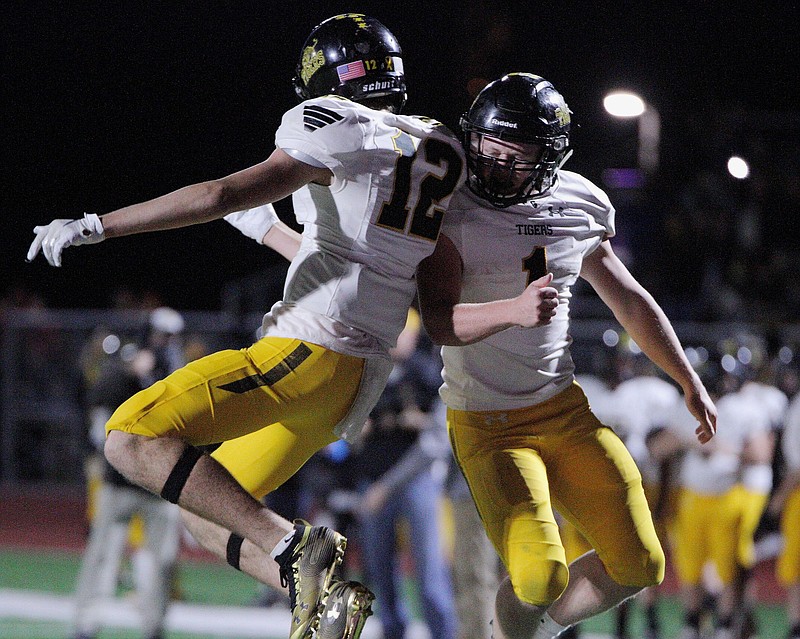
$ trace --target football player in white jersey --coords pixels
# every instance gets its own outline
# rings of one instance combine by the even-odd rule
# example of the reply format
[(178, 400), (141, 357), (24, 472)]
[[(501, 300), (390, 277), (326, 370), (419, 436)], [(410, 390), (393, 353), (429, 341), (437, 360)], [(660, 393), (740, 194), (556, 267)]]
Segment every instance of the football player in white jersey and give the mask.
[(741, 392), (733, 391), (722, 396), (717, 402), (720, 433), (711, 446), (701, 449), (692, 442), (689, 436), (693, 417), (679, 405), (674, 411), (669, 425), (678, 437), (683, 439), (684, 454), (679, 475), (680, 492), (678, 496), (675, 526), (673, 555), (686, 617), (683, 636), (695, 639), (700, 636), (702, 607), (705, 600), (704, 569), (707, 564), (713, 565), (721, 586), (717, 601), (715, 638), (734, 637), (736, 617), (742, 607), (740, 571), (753, 565), (753, 531), (766, 501), (766, 494), (756, 500), (746, 496), (753, 488), (747, 475), (749, 461), (754, 458), (754, 450), (764, 447), (762, 439), (771, 437), (771, 425), (768, 412)]
[[(199, 541), (238, 568), (275, 587), (288, 586), (292, 613), (290, 638), (346, 639), (359, 637), (373, 596), (358, 584), (333, 580), (347, 540), (331, 529), (287, 522), (258, 501), (289, 478), (312, 454), (338, 438), (356, 434), (381, 392), (391, 367), (388, 351), (404, 326), (414, 294), (416, 265), (433, 252), (445, 211), (457, 186), (464, 182), (464, 157), (460, 142), (436, 122), (398, 114), (407, 95), (401, 53), (397, 40), (379, 21), (361, 14), (345, 14), (324, 21), (311, 33), (303, 49), (294, 85), (303, 102), (286, 113), (276, 135), (276, 150), (263, 162), (220, 179), (204, 182), (103, 215), (86, 214), (81, 220), (58, 219), (36, 229), (28, 260), (42, 251), (50, 264), (60, 267), (63, 248), (141, 232), (163, 230), (205, 222), (261, 206), (261, 223), (253, 226), (236, 214), (228, 220), (285, 254), (297, 250), (292, 230), (277, 222), (269, 204), (291, 194), (297, 219), (304, 227), (301, 244), (289, 270), (284, 297), (263, 317), (263, 338), (246, 350), (218, 352), (188, 365), (122, 404), (107, 423), (106, 457), (125, 477), (189, 511), (185, 520)], [(222, 442), (211, 456), (199, 447)]]
[(790, 628), (787, 639), (800, 639), (800, 394), (796, 394), (792, 399), (785, 416), (784, 428), (781, 443), (785, 467), (785, 473), (770, 502), (769, 506), (771, 513), (781, 517), (781, 531), (784, 543), (776, 568), (778, 580), (785, 587), (787, 595), (786, 613)]
[[(570, 289), (579, 276), (590, 282), (640, 348), (681, 387), (696, 424), (697, 440), (707, 443), (715, 433), (716, 409), (662, 310), (613, 253), (609, 239), (614, 235), (614, 209), (605, 193), (581, 175), (560, 169), (569, 152), (570, 112), (562, 96), (543, 77), (516, 72), (487, 85), (462, 118), (468, 166), (468, 187), (456, 192), (434, 254), (422, 262), (417, 274), (420, 304), (425, 326), (434, 341), (445, 345), (442, 396), (448, 407), (448, 425), (455, 456), (464, 472), (488, 534), (510, 573), (497, 591), (494, 639), (551, 639), (571, 625), (610, 608), (663, 578), (665, 563), (635, 463), (617, 435), (594, 416), (580, 387), (575, 384), (569, 332)], [(569, 519), (595, 548), (567, 566), (552, 507)]]

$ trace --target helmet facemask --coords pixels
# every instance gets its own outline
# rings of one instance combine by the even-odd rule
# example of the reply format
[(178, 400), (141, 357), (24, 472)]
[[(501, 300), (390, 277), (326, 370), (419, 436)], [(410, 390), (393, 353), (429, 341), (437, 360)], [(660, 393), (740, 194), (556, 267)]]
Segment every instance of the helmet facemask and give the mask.
[[(507, 140), (477, 131), (466, 131), (465, 136), (465, 146), (467, 150), (468, 182), (471, 190), (496, 206), (503, 207), (527, 201), (546, 192), (552, 185), (557, 171), (569, 155), (565, 151), (566, 141), (557, 140), (544, 144), (537, 142)], [(555, 150), (555, 146), (561, 147), (560, 151)]]

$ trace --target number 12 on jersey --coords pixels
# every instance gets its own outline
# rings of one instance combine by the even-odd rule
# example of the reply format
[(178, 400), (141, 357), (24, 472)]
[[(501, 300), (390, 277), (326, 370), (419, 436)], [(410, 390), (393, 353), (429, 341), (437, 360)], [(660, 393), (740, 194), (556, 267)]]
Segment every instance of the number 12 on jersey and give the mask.
[[(378, 225), (412, 235), (432, 240), (437, 240), (443, 217), (443, 209), (435, 206), (442, 200), (450, 196), (458, 185), (462, 169), (463, 161), (460, 155), (453, 146), (442, 140), (427, 137), (416, 150), (413, 141), (409, 135), (401, 131), (394, 139), (394, 144), (399, 154), (395, 167), (395, 179), (392, 194), (388, 202), (384, 202), (377, 220)], [(410, 202), (411, 194), (412, 178), (425, 175), (421, 179), (416, 202)], [(440, 168), (444, 162), (445, 172), (441, 178), (431, 173), (432, 166)]]

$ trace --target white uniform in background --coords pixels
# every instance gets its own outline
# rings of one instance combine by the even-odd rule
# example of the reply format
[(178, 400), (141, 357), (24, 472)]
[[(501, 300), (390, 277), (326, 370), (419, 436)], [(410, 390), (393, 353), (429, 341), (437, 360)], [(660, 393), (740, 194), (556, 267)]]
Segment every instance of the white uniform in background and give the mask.
[(625, 381), (615, 388), (610, 401), (615, 408), (614, 425), (634, 458), (643, 476), (643, 480), (646, 486), (656, 486), (659, 482), (659, 468), (649, 455), (646, 444), (648, 435), (655, 429), (667, 425), (675, 405), (682, 402), (681, 394), (675, 385), (655, 376), (638, 376)]
[[(717, 403), (718, 414), (717, 433), (712, 443), (702, 450), (691, 446), (684, 456), (680, 473), (681, 494), (679, 500), (676, 526), (675, 555), (678, 578), (684, 585), (700, 584), (704, 564), (712, 560), (723, 586), (731, 585), (741, 564), (742, 504), (740, 486), (742, 465), (741, 454), (749, 438), (769, 431), (770, 425), (767, 414), (748, 398), (737, 392), (722, 397)], [(683, 403), (679, 402), (675, 408), (672, 424), (678, 434), (687, 440), (693, 437), (696, 421), (688, 412)]]
[[(800, 585), (800, 481), (788, 493), (781, 512), (781, 531), (783, 538), (783, 548), (777, 564), (777, 575), (781, 583), (793, 592), (796, 602)], [(791, 400), (785, 416), (784, 427), (781, 443), (785, 469), (785, 479), (790, 481), (800, 475), (800, 393)]]

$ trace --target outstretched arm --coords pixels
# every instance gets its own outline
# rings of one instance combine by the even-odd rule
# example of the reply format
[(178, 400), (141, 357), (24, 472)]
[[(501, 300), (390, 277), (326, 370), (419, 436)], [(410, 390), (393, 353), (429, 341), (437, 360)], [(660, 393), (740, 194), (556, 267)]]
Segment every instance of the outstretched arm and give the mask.
[(220, 218), (229, 213), (259, 206), (285, 197), (309, 182), (329, 184), (332, 176), (328, 169), (311, 166), (293, 158), (277, 148), (268, 159), (263, 162), (223, 178), (191, 185), (151, 200), (119, 209), (100, 217), (88, 216), (80, 220), (55, 220), (48, 225), (34, 228), (36, 236), (28, 252), (28, 260), (33, 260), (41, 249), (50, 264), (57, 266), (61, 265), (61, 253), (66, 246), (97, 242), (109, 238), (139, 233), (177, 228)]
[(417, 285), (421, 314), (426, 331), (434, 342), (443, 345), (466, 345), (513, 326), (541, 326), (550, 322), (558, 305), (557, 290), (549, 285), (552, 279), (551, 273), (532, 283), (518, 297), (482, 303), (460, 303), (463, 268), (460, 254), (451, 240), (441, 233), (433, 254), (421, 262), (417, 270)]
[(614, 253), (608, 240), (601, 243), (600, 247), (584, 259), (581, 276), (589, 282), (612, 311), (619, 322), (647, 356), (682, 387), (687, 406), (699, 423), (695, 433), (701, 444), (709, 441), (716, 432), (716, 409), (699, 377), (689, 362), (669, 320), (651, 295), (638, 282)]

